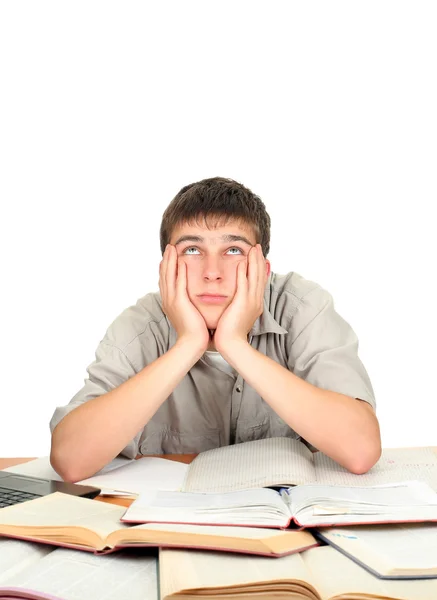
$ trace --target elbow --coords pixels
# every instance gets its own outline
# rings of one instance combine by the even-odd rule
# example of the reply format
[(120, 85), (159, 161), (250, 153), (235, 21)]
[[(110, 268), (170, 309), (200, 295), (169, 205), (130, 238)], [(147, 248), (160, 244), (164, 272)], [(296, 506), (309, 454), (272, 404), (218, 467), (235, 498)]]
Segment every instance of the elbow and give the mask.
[(361, 403), (361, 409), (365, 411), (366, 415), (366, 421), (362, 422), (358, 432), (355, 436), (354, 446), (351, 450), (347, 467), (350, 472), (359, 475), (367, 473), (380, 459), (382, 452), (380, 429), (378, 421), (372, 407), (365, 403)]
[(370, 443), (364, 448), (359, 451), (352, 459), (347, 467), (350, 472), (359, 475), (367, 473), (378, 461), (380, 459), (382, 451), (380, 440)]
[(52, 467), (64, 482), (73, 483), (80, 481), (87, 476), (78, 467), (77, 462), (73, 457), (71, 451), (52, 433), (52, 439), (50, 457), (50, 463)]
[(56, 451), (52, 449), (50, 456), (50, 463), (52, 467), (61, 478), (65, 482), (71, 483), (75, 483), (79, 481), (84, 478), (75, 469), (75, 465), (68, 461), (62, 459)]

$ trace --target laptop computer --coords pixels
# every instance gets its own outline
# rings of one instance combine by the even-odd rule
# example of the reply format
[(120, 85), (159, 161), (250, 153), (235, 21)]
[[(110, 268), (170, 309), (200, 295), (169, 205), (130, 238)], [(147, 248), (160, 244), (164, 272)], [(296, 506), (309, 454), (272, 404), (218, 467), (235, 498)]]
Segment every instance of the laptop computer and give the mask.
[(77, 484), (59, 481), (37, 478), (25, 475), (20, 475), (0, 470), (0, 509), (8, 506), (53, 493), (58, 491), (63, 493), (90, 498), (96, 497), (101, 491), (99, 488)]

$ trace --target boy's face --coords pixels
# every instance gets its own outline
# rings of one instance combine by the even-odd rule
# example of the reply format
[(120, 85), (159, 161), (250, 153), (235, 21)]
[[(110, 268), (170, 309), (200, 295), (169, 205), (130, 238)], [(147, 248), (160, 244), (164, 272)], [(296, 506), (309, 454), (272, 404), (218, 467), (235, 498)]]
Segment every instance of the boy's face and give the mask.
[[(256, 246), (256, 238), (252, 227), (239, 224), (231, 219), (225, 226), (208, 229), (206, 226), (190, 225), (180, 225), (175, 228), (171, 237), (170, 244), (175, 245), (178, 257), (182, 257), (187, 266), (187, 290), (189, 298), (202, 315), (209, 329), (215, 329), (222, 314), (232, 301), (237, 289), (237, 266), (240, 261), (247, 261), (247, 256), (252, 246)], [(270, 275), (270, 262), (265, 258), (266, 275)], [(205, 297), (204, 294), (218, 294), (220, 298)]]

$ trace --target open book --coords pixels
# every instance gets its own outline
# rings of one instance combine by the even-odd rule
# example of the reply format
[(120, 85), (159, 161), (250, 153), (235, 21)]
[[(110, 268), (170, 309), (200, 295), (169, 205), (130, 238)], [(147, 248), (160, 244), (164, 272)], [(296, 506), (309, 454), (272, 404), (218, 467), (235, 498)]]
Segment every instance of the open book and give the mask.
[(344, 529), (328, 528), (315, 532), (317, 536), (377, 576), (385, 579), (416, 578), (437, 577), (437, 525), (416, 524), (398, 525), (366, 526), (355, 527)]
[(200, 453), (189, 466), (181, 491), (190, 492), (228, 492), (251, 488), (272, 487), (285, 487), (291, 485), (315, 484), (353, 486), (361, 487), (415, 480), (427, 482), (433, 490), (437, 492), (437, 453), (431, 448), (414, 448), (384, 449), (381, 458), (369, 472), (359, 475), (351, 473), (321, 452), (313, 453), (300, 441), (289, 438), (268, 438), (214, 449)]
[(264, 599), (287, 600), (430, 600), (437, 598), (437, 579), (403, 580), (381, 580), (329, 546), (322, 546), (272, 561), (263, 557), (229, 556), (224, 554), (164, 549), (159, 554), (159, 572), (161, 600), (181, 599), (186, 600), (216, 599), (251, 600), (255, 598)]
[(119, 506), (56, 492), (50, 495), (0, 509), (0, 535), (91, 551), (101, 554), (107, 554), (117, 549), (132, 546), (146, 546), (200, 548), (225, 551), (250, 553), (271, 556), (281, 556), (318, 545), (312, 534), (305, 531), (282, 531), (240, 527), (228, 527), (193, 525), (164, 525), (152, 524), (131, 526), (119, 522), (126, 509)]
[(230, 525), (287, 528), (292, 523), (300, 527), (373, 523), (429, 521), (437, 521), (437, 494), (425, 482), (412, 482), (370, 487), (354, 487), (317, 485), (304, 485), (277, 490), (268, 488), (251, 489), (221, 494), (155, 491), (142, 494), (129, 507), (121, 520), (126, 523), (144, 523), (149, 522)]
[(134, 553), (127, 551), (108, 556), (96, 556), (75, 550), (55, 548), (49, 546), (16, 540), (0, 540), (0, 598), (23, 598), (49, 600), (76, 600), (80, 599), (107, 600), (111, 598), (119, 600), (157, 600), (158, 594), (157, 558), (148, 550), (140, 549)]

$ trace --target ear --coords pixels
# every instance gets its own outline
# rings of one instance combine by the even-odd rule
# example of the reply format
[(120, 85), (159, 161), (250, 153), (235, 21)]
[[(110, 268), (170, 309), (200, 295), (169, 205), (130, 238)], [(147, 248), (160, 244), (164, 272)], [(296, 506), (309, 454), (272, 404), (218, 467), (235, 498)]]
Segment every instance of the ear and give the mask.
[(271, 265), (269, 260), (267, 259), (265, 259), (266, 274), (266, 278), (268, 278), (270, 274), (271, 270)]

